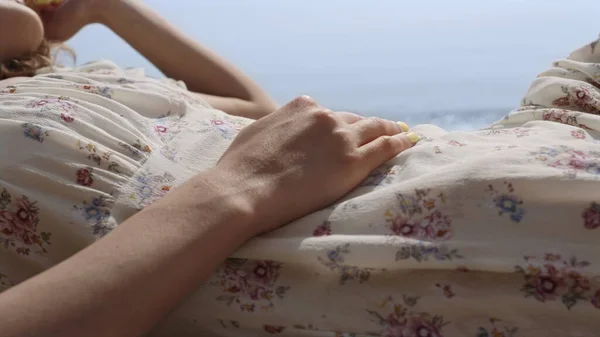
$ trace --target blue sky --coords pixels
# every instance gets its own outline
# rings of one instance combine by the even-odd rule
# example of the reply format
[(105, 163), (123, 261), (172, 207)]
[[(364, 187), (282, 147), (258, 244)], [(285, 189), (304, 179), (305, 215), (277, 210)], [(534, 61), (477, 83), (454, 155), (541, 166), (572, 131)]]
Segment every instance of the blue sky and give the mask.
[[(570, 51), (596, 38), (600, 29), (598, 17), (600, 2), (595, 0), (478, 0), (429, 0), (413, 1), (391, 0), (231, 0), (227, 1), (185, 0), (145, 0), (148, 4), (188, 34), (225, 57), (247, 72), (281, 103), (301, 94), (309, 94), (328, 107), (408, 121), (414, 123), (432, 122), (456, 129), (479, 127), (499, 117), (517, 104), (535, 75), (548, 67), (553, 60), (567, 56)], [(76, 50), (79, 63), (107, 57), (124, 66), (137, 66), (147, 68), (150, 75), (159, 75), (158, 71), (117, 37), (103, 27), (90, 26), (68, 43)], [(192, 67), (194, 60), (184, 60)]]

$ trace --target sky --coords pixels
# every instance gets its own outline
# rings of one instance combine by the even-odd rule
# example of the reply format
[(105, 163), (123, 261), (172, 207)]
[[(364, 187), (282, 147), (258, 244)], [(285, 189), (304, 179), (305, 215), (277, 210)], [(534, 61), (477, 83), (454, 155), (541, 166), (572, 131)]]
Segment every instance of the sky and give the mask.
[[(335, 110), (341, 110), (405, 121), (411, 124), (431, 123), (455, 130), (465, 130), (484, 127), (517, 106), (532, 80), (555, 60), (566, 57), (572, 50), (595, 39), (600, 31), (600, 0), (417, 0), (413, 1), (393, 0), (145, 0), (147, 4), (161, 14), (187, 34), (224, 57), (246, 72), (281, 104), (301, 94), (311, 95), (322, 105)], [(101, 59), (111, 59), (120, 65), (146, 68), (148, 75), (161, 76), (160, 72), (105, 27), (94, 25), (86, 28), (68, 43), (77, 52), (78, 63)], [(192, 67), (194, 60), (184, 60)]]

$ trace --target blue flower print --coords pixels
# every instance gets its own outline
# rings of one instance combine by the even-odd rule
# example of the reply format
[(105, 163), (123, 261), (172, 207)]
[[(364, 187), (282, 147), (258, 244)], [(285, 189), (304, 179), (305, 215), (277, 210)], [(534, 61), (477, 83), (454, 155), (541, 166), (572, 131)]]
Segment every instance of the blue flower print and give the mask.
[(525, 212), (522, 206), (522, 201), (517, 197), (513, 195), (500, 195), (495, 200), (496, 205), (499, 209), (499, 214), (501, 215), (505, 214), (509, 214), (512, 221), (519, 222), (523, 219)]
[(28, 123), (25, 123), (21, 125), (24, 129), (24, 134), (26, 138), (28, 138), (32, 139), (41, 143), (44, 141), (45, 137), (49, 136), (49, 135), (48, 131), (43, 130), (42, 127)]

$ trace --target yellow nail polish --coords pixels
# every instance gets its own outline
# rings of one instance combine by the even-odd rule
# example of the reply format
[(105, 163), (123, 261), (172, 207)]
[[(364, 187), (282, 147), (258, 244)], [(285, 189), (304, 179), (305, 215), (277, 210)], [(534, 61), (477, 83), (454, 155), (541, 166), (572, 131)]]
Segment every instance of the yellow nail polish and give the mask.
[(417, 143), (420, 139), (420, 138), (416, 133), (412, 132), (411, 132), (407, 134), (407, 136), (410, 142), (413, 144)]
[(38, 6), (57, 6), (61, 4), (62, 4), (63, 0), (34, 0), (33, 3)]
[(408, 125), (405, 123), (400, 121), (396, 123), (399, 125), (403, 132), (407, 132), (409, 129)]
[(26, 0), (25, 3), (29, 6), (34, 7), (34, 9), (39, 10), (51, 11), (61, 7), (65, 0)]

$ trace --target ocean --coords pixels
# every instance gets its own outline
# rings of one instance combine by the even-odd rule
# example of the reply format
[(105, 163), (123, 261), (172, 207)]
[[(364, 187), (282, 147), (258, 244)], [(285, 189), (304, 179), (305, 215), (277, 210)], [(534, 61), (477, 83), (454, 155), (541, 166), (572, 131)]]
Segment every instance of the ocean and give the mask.
[[(597, 37), (600, 2), (593, 0), (485, 0), (430, 0), (414, 1), (392, 0), (231, 0), (227, 1), (145, 0), (148, 4), (188, 34), (225, 57), (246, 72), (282, 104), (296, 96), (306, 94), (313, 96), (321, 105), (334, 109), (404, 121), (410, 124), (432, 123), (451, 130), (470, 130), (480, 128), (500, 118), (518, 105), (532, 80), (555, 60), (566, 57), (573, 50)], [(104, 58), (112, 59), (120, 65), (146, 68), (150, 76), (161, 76), (160, 72), (103, 26), (89, 26), (68, 43), (76, 50), (79, 63)], [(179, 60), (175, 54), (173, 60), (194, 67), (194, 60)]]

